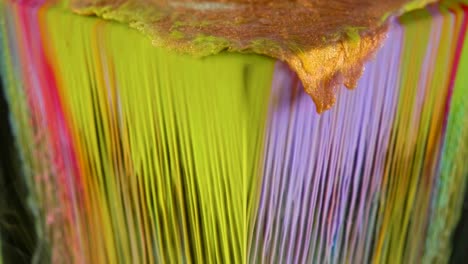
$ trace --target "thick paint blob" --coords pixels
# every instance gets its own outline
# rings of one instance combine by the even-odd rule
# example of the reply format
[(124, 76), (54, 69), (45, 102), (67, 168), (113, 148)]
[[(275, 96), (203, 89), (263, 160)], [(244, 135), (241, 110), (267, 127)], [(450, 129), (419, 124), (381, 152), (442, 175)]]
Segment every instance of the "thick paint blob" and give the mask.
[(185, 53), (198, 56), (203, 56), (217, 53), (223, 50), (260, 53), (285, 61), (298, 75), (304, 86), (305, 90), (312, 98), (319, 113), (332, 107), (335, 103), (337, 93), (343, 84), (349, 88), (354, 88), (363, 71), (364, 64), (380, 46), (386, 35), (385, 21), (390, 15), (421, 7), (435, 0), (294, 0), (263, 0), (259, 1), (243, 0), (228, 1), (224, 0), (202, 1), (185, 0), (179, 1), (155, 0), (125, 0), (121, 1), (107, 0), (74, 0), (71, 7), (80, 14), (95, 14), (101, 17), (123, 22), (142, 31), (150, 37), (155, 45), (167, 47)]

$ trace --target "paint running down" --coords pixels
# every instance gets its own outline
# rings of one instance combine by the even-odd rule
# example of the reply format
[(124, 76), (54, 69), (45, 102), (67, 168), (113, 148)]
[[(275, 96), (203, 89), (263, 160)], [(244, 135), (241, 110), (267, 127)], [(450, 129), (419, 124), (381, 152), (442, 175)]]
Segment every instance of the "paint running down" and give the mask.
[(450, 238), (458, 218), (468, 173), (468, 78), (467, 7), (456, 4), (447, 9), (436, 7), (405, 15), (392, 23), (387, 40), (359, 82), (357, 92), (343, 91), (335, 108), (321, 115), (317, 114), (296, 75), (284, 63), (252, 54), (224, 54), (197, 59), (153, 47), (141, 34), (121, 24), (72, 14), (69, 10), (35, 3), (0, 0), (0, 69), (11, 113), (11, 118), (24, 172), (29, 184), (40, 245), (36, 250), (37, 263), (387, 263), (445, 263), (450, 253)]
[(349, 88), (354, 88), (363, 71), (364, 63), (370, 59), (385, 38), (387, 28), (384, 22), (389, 16), (424, 6), (435, 0), (377, 0), (249, 0), (219, 0), (205, 1), (181, 0), (177, 1), (157, 0), (72, 0), (72, 6), (75, 11), (82, 14), (94, 14), (107, 19), (112, 19), (126, 23), (142, 31), (153, 39), (153, 43), (158, 46), (168, 47), (181, 52), (199, 56), (214, 54), (223, 50), (260, 53), (285, 61), (298, 75), (304, 86), (305, 91), (311, 96), (319, 113), (332, 107), (335, 103), (337, 94), (342, 84)]

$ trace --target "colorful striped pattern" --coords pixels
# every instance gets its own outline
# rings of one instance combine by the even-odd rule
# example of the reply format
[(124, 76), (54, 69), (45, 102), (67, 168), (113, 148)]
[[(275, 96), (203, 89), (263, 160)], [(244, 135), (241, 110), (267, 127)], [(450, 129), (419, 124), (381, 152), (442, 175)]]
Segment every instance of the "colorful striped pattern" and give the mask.
[(419, 263), (444, 263), (450, 254), (450, 238), (458, 219), (468, 172), (468, 77), (468, 73), (467, 8), (461, 5), (434, 7), (408, 14), (393, 22), (387, 41), (366, 70), (355, 91), (344, 91), (331, 111), (318, 115), (296, 76), (282, 63), (258, 55), (224, 54), (197, 60), (156, 48), (137, 32), (119, 24), (71, 14), (62, 7), (37, 2), (0, 0), (0, 67), (11, 112), (11, 119), (30, 192), (28, 201), (37, 221), (35, 229), (40, 240), (34, 260), (58, 263)]

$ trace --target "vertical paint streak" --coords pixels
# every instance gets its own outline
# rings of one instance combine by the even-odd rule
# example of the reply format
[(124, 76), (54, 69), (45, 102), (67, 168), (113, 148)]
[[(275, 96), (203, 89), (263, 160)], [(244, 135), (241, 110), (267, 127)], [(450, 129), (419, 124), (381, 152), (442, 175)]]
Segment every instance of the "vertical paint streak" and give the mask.
[(99, 263), (383, 263), (444, 262), (449, 254), (449, 239), (457, 219), (468, 170), (464, 160), (468, 154), (467, 97), (465, 74), (468, 60), (466, 44), (467, 7), (454, 4), (444, 9), (435, 6), (404, 16), (394, 23), (384, 46), (367, 68), (356, 90), (342, 93), (333, 111), (318, 115), (295, 74), (282, 63), (255, 55), (223, 54), (203, 59), (194, 59), (152, 47), (144, 37), (122, 25), (88, 17), (80, 17), (64, 11), (63, 7), (42, 2), (0, 0), (2, 45), (2, 74), (6, 75), (6, 90), (24, 169), (34, 193), (38, 234), (47, 252), (38, 251), (36, 258), (46, 262)]

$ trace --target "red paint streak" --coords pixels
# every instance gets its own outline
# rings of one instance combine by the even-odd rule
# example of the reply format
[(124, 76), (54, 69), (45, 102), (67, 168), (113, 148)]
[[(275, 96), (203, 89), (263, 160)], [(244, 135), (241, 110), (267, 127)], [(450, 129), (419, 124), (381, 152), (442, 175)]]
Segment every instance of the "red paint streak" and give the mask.
[[(467, 15), (468, 13), (468, 6), (463, 5), (461, 6), (463, 19), (455, 50), (454, 60), (450, 74), (448, 90), (447, 97), (447, 102), (445, 108), (445, 113), (446, 113), (443, 126), (443, 133), (445, 134), (446, 127), (448, 122), (448, 114), (450, 110), (451, 100), (453, 95), (453, 91), (457, 74), (461, 56), (467, 31), (468, 21)], [(455, 10), (454, 12), (456, 16), (457, 15)]]
[[(80, 209), (75, 207), (81, 204), (79, 199), (82, 188), (81, 174), (78, 165), (72, 134), (71, 123), (67, 122), (64, 106), (60, 97), (59, 84), (53, 69), (51, 60), (49, 59), (44, 45), (47, 45), (47, 37), (41, 29), (41, 22), (40, 15), (42, 2), (34, 1), (31, 5), (29, 1), (23, 1), (14, 6), (18, 24), (17, 31), (18, 41), (17, 45), (21, 63), (22, 78), (27, 101), (30, 107), (33, 130), (43, 133), (50, 148), (48, 153), (37, 151), (38, 154), (46, 155), (54, 170), (54, 175), (59, 188), (58, 193), (60, 197), (59, 205), (66, 225), (75, 226), (77, 218), (76, 212)], [(73, 243), (72, 247), (76, 250), (79, 243), (76, 237), (72, 236), (65, 240)], [(36, 156), (37, 160), (45, 157)]]

